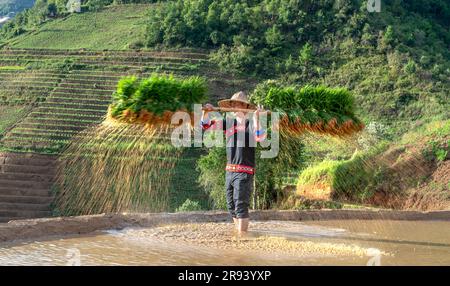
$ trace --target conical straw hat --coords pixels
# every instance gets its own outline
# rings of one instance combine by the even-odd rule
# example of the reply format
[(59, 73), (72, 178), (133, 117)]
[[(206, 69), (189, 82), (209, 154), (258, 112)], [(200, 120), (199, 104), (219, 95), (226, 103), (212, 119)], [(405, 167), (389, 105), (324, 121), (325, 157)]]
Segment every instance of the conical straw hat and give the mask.
[(232, 95), (231, 99), (227, 99), (219, 101), (218, 103), (219, 107), (230, 108), (231, 106), (231, 102), (239, 102), (245, 104), (247, 104), (247, 109), (257, 109), (256, 105), (253, 104), (248, 101), (247, 96), (243, 91), (240, 91)]

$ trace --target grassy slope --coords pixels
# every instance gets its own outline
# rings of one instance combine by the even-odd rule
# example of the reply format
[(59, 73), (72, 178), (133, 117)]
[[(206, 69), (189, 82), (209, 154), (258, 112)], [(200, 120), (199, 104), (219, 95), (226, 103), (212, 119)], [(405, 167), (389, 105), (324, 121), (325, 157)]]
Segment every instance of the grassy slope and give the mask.
[(421, 79), (416, 75), (408, 75), (402, 70), (402, 66), (396, 66), (389, 61), (389, 57), (394, 58), (392, 54), (387, 56), (383, 55), (368, 55), (364, 57), (354, 57), (345, 64), (330, 72), (324, 79), (325, 84), (331, 86), (342, 86), (347, 88), (355, 94), (360, 115), (366, 122), (377, 121), (394, 128), (400, 134), (408, 131), (412, 121), (419, 120), (429, 122), (433, 120), (449, 118), (448, 89), (448, 83), (430, 79)]
[(127, 49), (129, 43), (133, 43), (142, 38), (145, 31), (145, 12), (149, 5), (121, 5), (119, 6), (113, 6), (96, 13), (92, 12), (88, 12), (80, 14), (73, 14), (65, 18), (47, 22), (34, 31), (20, 36), (14, 39), (12, 43), (12, 47), (17, 48), (77, 49), (81, 48), (98, 50), (107, 49), (120, 50)]

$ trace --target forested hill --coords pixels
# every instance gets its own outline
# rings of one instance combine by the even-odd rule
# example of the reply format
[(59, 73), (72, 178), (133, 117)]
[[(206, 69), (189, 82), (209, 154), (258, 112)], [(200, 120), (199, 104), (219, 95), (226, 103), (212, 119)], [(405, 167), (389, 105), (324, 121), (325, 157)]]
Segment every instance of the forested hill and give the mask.
[(279, 60), (301, 55), (305, 62), (309, 48), (304, 47), (303, 55), (299, 53), (306, 44), (311, 45), (310, 50), (331, 66), (336, 60), (335, 53), (329, 53), (341, 47), (355, 56), (361, 56), (375, 50), (382, 51), (397, 50), (403, 53), (409, 53), (413, 56), (431, 56), (435, 59), (444, 56), (448, 59), (449, 53), (448, 49), (450, 42), (449, 26), (450, 20), (450, 3), (444, 0), (418, 0), (402, 1), (383, 0), (380, 12), (368, 12), (367, 1), (356, 0), (288, 1), (284, 0), (242, 1), (227, 0), (223, 1), (214, 0), (194, 1), (179, 0), (168, 2), (159, 9), (151, 9), (150, 15), (146, 44), (150, 46), (161, 44), (167, 46), (179, 45), (209, 48), (220, 48), (221, 55), (229, 55), (222, 60), (238, 70), (247, 71), (255, 71), (261, 74), (271, 74), (289, 71), (291, 59), (288, 63), (281, 64)]
[[(280, 83), (311, 84), (346, 87), (356, 95), (361, 115), (367, 121), (375, 120), (394, 125), (398, 132), (409, 130), (411, 122), (449, 118), (450, 60), (450, 2), (445, 0), (382, 0), (379, 12), (367, 8), (367, 1), (355, 0), (186, 0), (165, 1), (145, 0), (82, 0), (82, 14), (70, 16), (65, 9), (66, 0), (38, 0), (34, 8), (19, 15), (0, 30), (0, 42), (7, 47), (33, 48), (45, 43), (47, 48), (70, 47), (71, 43), (86, 43), (86, 47), (102, 49), (105, 45), (96, 39), (102, 34), (110, 33), (107, 47), (113, 47), (116, 40), (118, 49), (130, 49), (191, 47), (211, 50), (211, 61), (215, 63), (224, 71), (255, 77), (260, 80), (277, 79)], [(108, 19), (109, 8), (123, 4), (134, 5), (143, 3), (156, 3), (141, 7), (147, 11), (140, 14), (135, 27), (121, 27), (114, 32), (115, 22), (120, 23), (132, 20), (135, 15), (122, 14), (123, 19)], [(67, 33), (73, 33), (74, 27), (83, 32), (81, 41), (74, 34), (67, 38), (62, 34), (67, 27)], [(102, 27), (101, 33), (95, 29), (97, 23), (111, 23)], [(51, 23), (68, 17), (72, 20), (57, 22), (57, 30)], [(137, 34), (132, 33), (137, 30), (142, 31)]]

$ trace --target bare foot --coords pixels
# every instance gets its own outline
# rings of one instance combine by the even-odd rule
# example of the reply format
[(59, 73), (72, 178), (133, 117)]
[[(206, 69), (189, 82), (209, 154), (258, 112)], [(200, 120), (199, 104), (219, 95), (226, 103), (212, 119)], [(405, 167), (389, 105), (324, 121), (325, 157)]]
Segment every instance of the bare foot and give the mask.
[(238, 230), (238, 219), (237, 218), (233, 218), (233, 220), (236, 230)]
[(244, 233), (248, 231), (249, 219), (247, 218), (239, 218), (237, 219), (238, 223), (238, 229), (239, 233)]

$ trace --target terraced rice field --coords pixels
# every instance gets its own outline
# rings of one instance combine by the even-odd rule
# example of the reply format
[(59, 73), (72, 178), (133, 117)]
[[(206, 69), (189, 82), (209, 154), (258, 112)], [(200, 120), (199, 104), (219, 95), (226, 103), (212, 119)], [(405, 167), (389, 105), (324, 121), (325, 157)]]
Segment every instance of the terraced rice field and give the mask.
[(20, 106), (15, 106), (12, 108), (8, 106), (0, 106), (0, 138), (2, 137), (5, 132), (7, 132), (8, 128), (11, 126), (23, 117), (29, 112), (29, 108)]
[(23, 105), (32, 104), (44, 101), (48, 95), (59, 83), (64, 75), (51, 70), (30, 70), (0, 69), (0, 105)]
[[(28, 104), (33, 106), (31, 112), (16, 124), (0, 141), (1, 146), (8, 150), (41, 152), (48, 153), (58, 153), (69, 141), (76, 134), (90, 125), (102, 121), (105, 115), (117, 82), (122, 76), (129, 75), (147, 76), (152, 72), (164, 72), (183, 77), (195, 74), (207, 74), (213, 78), (215, 72), (207, 61), (207, 55), (199, 52), (161, 52), (157, 51), (125, 52), (116, 51), (106, 52), (71, 50), (14, 49), (1, 51), (0, 65), (5, 67), (13, 65), (27, 67), (23, 69), (0, 69), (0, 83), (1, 89), (0, 105), (21, 105)], [(215, 90), (224, 91), (223, 84)], [(212, 82), (211, 86), (213, 91), (216, 84)], [(230, 93), (234, 83), (231, 80)]]
[(1, 140), (2, 146), (13, 149), (44, 151), (57, 153), (65, 145), (69, 142), (70, 138), (91, 124), (97, 123), (102, 121), (107, 109), (113, 91), (116, 83), (113, 79), (117, 79), (128, 73), (94, 72), (87, 72), (76, 70), (58, 74), (59, 81), (55, 85), (52, 90), (39, 101), (39, 104)]
[(187, 75), (193, 72), (201, 72), (200, 67), (208, 67), (207, 54), (191, 52), (185, 52), (181, 53), (175, 52), (121, 52), (117, 51), (103, 52), (88, 52), (73, 50), (56, 50), (56, 51), (32, 49), (15, 49), (13, 50), (3, 50), (0, 60), (0, 66), (11, 66), (20, 64), (40, 68), (47, 66), (56, 68), (67, 67), (82, 69), (117, 70), (134, 70), (145, 72), (145, 71), (172, 72), (181, 75)]

